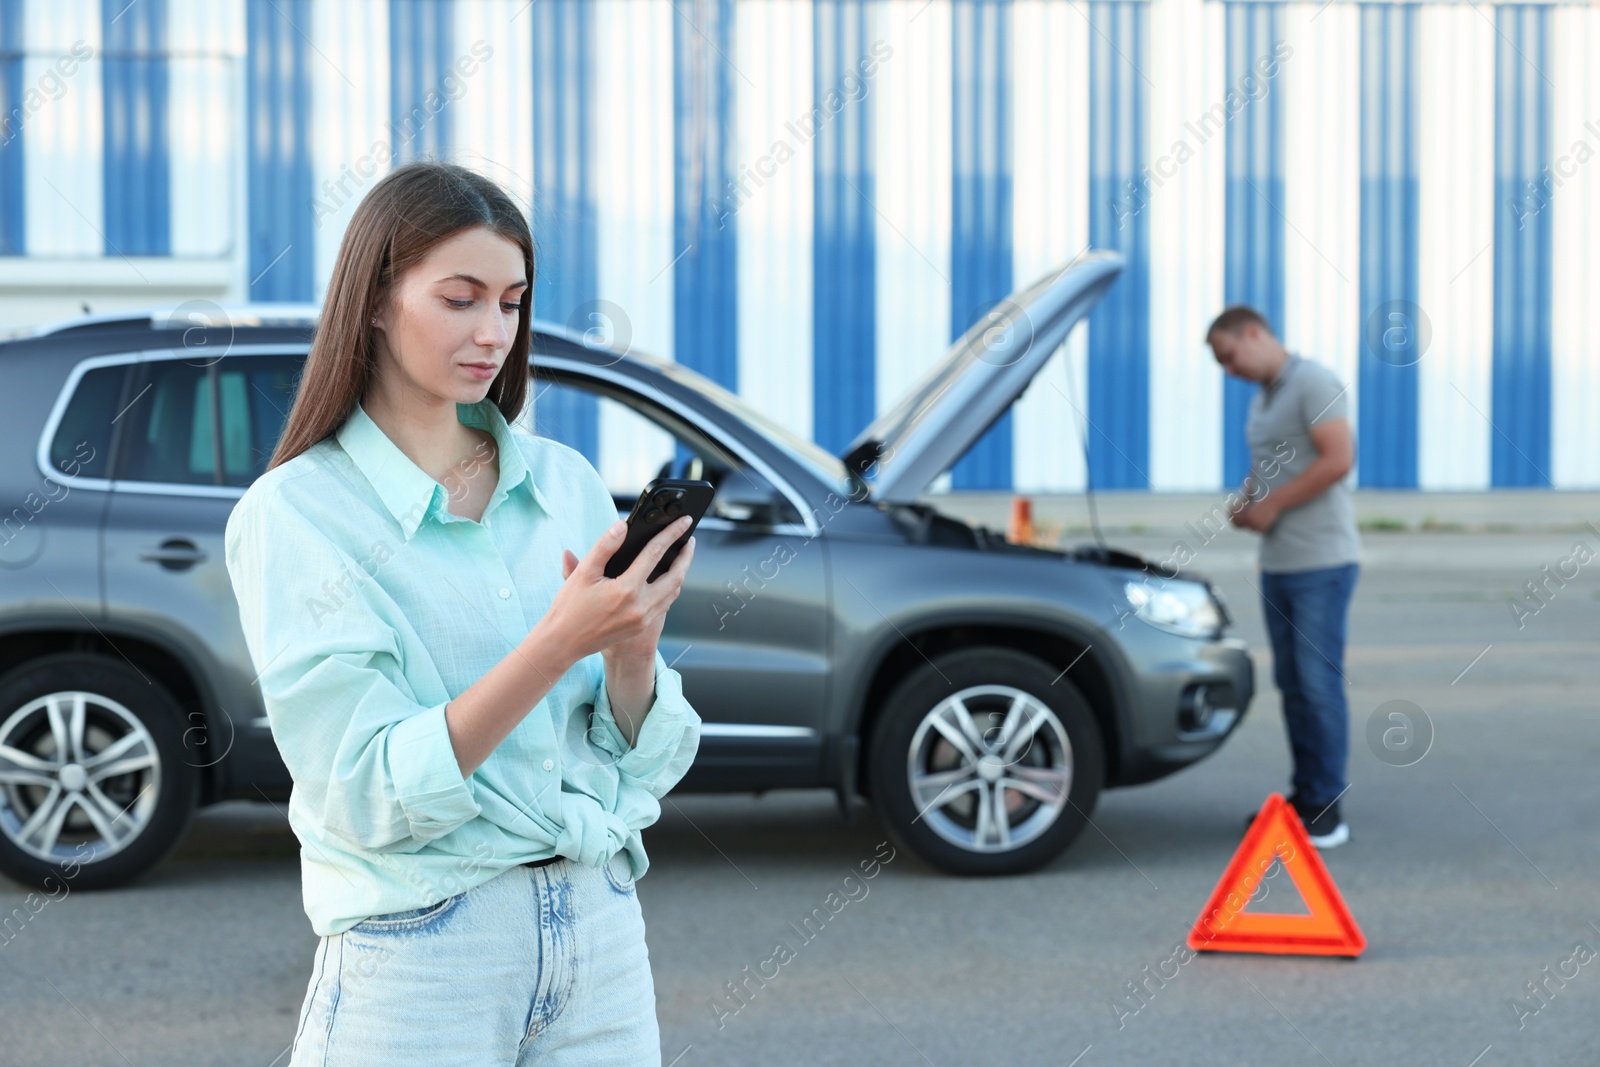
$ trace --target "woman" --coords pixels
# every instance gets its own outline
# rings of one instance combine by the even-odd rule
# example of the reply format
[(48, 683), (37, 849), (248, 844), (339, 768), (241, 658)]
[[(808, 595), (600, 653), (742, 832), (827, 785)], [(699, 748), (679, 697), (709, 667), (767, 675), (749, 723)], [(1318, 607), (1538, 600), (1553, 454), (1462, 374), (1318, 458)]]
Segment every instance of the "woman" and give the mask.
[(511, 428), (527, 400), (533, 241), (523, 215), (496, 184), (459, 166), (422, 161), (393, 170), (364, 197), (343, 240), (294, 405), (268, 469), (241, 498), (226, 527), (226, 560), (273, 735), (294, 781), (288, 819), (300, 842), (305, 909), (320, 940), (294, 1041), (290, 1064), (642, 1064), (661, 1060), (652, 981), (634, 882), (648, 867), (639, 831), (660, 817), (659, 798), (683, 777), (698, 747), (700, 721), (656, 645), (693, 555), (693, 539), (659, 580), (644, 579), (688, 521), (661, 532), (620, 578), (601, 573), (625, 530), (605, 483), (578, 451)]

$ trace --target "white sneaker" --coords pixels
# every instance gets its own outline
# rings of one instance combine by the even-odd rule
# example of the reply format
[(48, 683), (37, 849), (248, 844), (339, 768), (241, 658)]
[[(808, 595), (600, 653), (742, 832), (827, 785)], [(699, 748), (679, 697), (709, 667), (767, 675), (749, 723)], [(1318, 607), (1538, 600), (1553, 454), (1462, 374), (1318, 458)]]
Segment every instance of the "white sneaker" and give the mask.
[(1347, 824), (1343, 820), (1338, 799), (1324, 806), (1312, 806), (1296, 800), (1294, 806), (1306, 829), (1310, 842), (1321, 851), (1347, 843), (1350, 837)]

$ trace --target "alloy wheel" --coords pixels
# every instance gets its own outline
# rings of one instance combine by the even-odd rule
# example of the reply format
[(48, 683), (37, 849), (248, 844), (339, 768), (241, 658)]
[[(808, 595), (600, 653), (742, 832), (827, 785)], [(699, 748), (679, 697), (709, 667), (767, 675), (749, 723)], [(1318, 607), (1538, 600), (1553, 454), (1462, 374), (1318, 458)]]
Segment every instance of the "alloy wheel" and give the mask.
[(143, 833), (154, 814), (160, 793), (162, 766), (156, 742), (141, 720), (122, 704), (104, 695), (81, 690), (61, 690), (37, 697), (10, 714), (0, 726), (0, 833), (28, 854), (51, 863), (71, 858), (95, 862), (122, 851)]
[(1057, 821), (1068, 802), (1073, 780), (1073, 749), (1065, 729), (1053, 709), (1026, 691), (1004, 684), (969, 686), (939, 701), (920, 721), (908, 749), (907, 772), (912, 797), (920, 817), (934, 833), (954, 845), (973, 852), (1006, 852), (1033, 841)]

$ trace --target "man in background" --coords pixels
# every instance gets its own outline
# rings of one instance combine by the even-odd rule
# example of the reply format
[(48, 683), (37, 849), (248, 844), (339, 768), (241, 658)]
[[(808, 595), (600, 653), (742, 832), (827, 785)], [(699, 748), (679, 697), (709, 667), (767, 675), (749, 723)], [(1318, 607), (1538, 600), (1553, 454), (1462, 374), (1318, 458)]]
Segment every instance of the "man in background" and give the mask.
[(1346, 790), (1349, 723), (1343, 664), (1348, 608), (1358, 574), (1359, 540), (1346, 474), (1353, 468), (1354, 448), (1345, 387), (1327, 367), (1286, 351), (1261, 313), (1243, 305), (1226, 308), (1212, 323), (1206, 337), (1217, 361), (1229, 375), (1259, 384), (1245, 423), (1253, 469), (1240, 492), (1249, 501), (1232, 516), (1233, 524), (1260, 533), (1260, 590), (1293, 761), (1291, 801), (1317, 848), (1332, 848), (1350, 839), (1338, 803)]

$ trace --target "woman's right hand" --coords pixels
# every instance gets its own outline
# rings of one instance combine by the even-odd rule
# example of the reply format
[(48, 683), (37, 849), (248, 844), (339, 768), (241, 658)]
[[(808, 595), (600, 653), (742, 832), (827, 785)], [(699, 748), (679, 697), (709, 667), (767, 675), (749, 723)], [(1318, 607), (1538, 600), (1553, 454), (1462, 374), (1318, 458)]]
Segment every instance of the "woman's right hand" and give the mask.
[(564, 580), (541, 624), (565, 646), (574, 662), (617, 643), (640, 637), (665, 613), (680, 592), (693, 553), (694, 539), (689, 541), (669, 568), (653, 582), (645, 581), (670, 546), (690, 525), (689, 516), (682, 516), (649, 540), (629, 568), (615, 579), (603, 575), (606, 563), (623, 542), (627, 526), (621, 519), (603, 534), (580, 561), (570, 550), (563, 550)]

